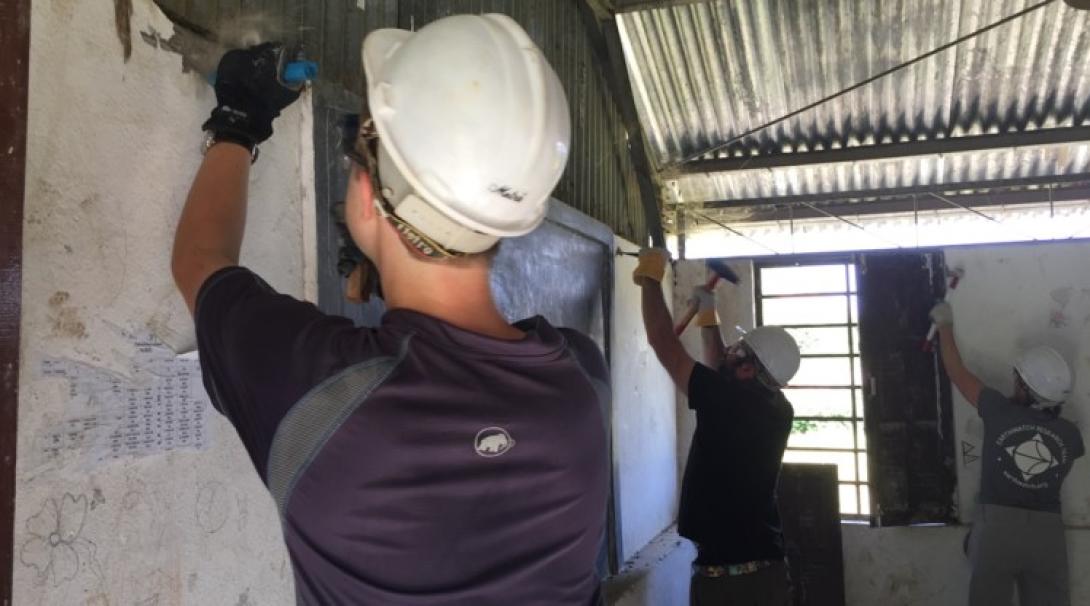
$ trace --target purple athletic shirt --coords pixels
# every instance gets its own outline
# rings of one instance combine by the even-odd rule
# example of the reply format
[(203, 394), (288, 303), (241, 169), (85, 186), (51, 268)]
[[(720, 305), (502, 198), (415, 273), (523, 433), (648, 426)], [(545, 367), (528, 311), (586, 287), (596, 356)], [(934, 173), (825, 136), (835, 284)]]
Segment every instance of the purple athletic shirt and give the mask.
[(379, 328), (358, 328), (345, 318), (326, 315), (310, 304), (279, 294), (246, 268), (232, 267), (216, 272), (201, 288), (195, 311), (203, 379), (215, 407), (232, 422), (278, 506), (294, 572), (299, 604), (439, 605), (446, 604), (589, 605), (600, 597), (595, 564), (603, 541), (609, 478), (604, 404), (609, 396), (608, 372), (598, 346), (576, 331), (554, 328), (540, 316), (516, 324), (527, 336), (519, 341), (503, 341), (464, 331), (434, 318), (402, 309), (387, 312)]

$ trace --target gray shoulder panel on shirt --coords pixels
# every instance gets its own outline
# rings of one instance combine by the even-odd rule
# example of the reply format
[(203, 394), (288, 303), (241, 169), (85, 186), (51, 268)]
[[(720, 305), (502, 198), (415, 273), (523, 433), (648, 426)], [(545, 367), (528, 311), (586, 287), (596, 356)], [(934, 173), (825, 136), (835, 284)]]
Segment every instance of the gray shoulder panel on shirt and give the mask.
[(279, 513), (283, 517), (292, 492), (298, 480), (328, 440), (379, 385), (383, 383), (406, 355), (411, 337), (407, 337), (401, 344), (399, 355), (374, 358), (347, 368), (327, 379), (311, 390), (293, 406), (279, 423), (270, 447), (267, 468), (268, 487), (276, 503)]

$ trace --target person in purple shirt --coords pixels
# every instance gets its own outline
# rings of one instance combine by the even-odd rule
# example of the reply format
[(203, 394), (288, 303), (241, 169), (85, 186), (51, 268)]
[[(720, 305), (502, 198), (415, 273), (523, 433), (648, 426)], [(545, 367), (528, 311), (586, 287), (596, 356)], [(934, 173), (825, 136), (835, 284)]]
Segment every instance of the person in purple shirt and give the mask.
[(351, 168), (344, 215), (351, 236), (378, 275), (387, 308), (379, 328), (362, 328), (270, 288), (262, 279), (237, 263), (245, 219), (247, 179), (258, 145), (271, 137), (273, 119), (299, 95), (278, 79), (283, 49), (272, 43), (228, 53), (220, 63), (206, 149), (177, 228), (172, 264), (176, 284), (194, 316), (204, 381), (213, 405), (232, 423), (278, 507), (300, 604), (442, 605), (449, 604), (589, 605), (602, 600), (596, 564), (604, 539), (609, 474), (604, 406), (611, 394), (604, 356), (588, 337), (535, 317), (510, 325), (495, 306), (489, 287), (490, 260), (500, 239), (528, 233), (544, 219), (548, 197), (564, 169), (570, 142), (568, 106), (556, 74), (520, 26), (502, 14), (443, 18), (414, 33), (381, 29), (366, 37), (362, 50), (367, 86), (362, 117), (346, 139)]

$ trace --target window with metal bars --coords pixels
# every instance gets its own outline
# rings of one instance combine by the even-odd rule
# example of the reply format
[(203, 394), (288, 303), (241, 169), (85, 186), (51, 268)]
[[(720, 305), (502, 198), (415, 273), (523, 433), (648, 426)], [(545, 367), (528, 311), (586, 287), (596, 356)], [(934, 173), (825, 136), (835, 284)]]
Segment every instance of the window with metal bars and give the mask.
[(757, 324), (781, 326), (794, 336), (800, 347), (802, 358), (799, 370), (784, 393), (795, 409), (795, 421), (784, 458), (784, 463), (821, 463), (837, 465), (841, 516), (849, 518), (870, 516), (867, 449), (864, 421), (863, 382), (859, 345), (857, 275), (856, 264), (849, 256), (786, 263), (758, 262), (755, 268), (755, 295)]

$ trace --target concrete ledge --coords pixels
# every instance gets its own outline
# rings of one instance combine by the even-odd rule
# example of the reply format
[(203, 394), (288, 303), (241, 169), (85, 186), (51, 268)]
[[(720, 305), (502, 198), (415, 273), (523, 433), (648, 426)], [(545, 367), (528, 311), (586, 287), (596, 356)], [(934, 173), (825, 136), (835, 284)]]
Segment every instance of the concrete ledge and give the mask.
[(672, 526), (655, 538), (626, 563), (620, 573), (607, 581), (605, 590), (608, 604), (612, 606), (681, 606), (688, 603), (688, 591), (691, 561), (696, 557), (692, 543), (678, 536), (676, 526)]

